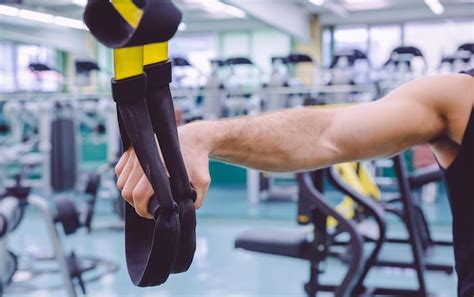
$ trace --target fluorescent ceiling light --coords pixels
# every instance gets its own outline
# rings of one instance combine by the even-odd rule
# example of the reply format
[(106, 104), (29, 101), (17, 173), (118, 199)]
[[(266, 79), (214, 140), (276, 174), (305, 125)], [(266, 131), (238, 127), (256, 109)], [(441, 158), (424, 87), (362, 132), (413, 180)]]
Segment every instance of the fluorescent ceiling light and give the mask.
[(375, 10), (382, 9), (389, 7), (391, 5), (390, 2), (386, 1), (378, 1), (358, 0), (345, 0), (344, 2), (344, 6), (349, 10), (356, 11), (371, 10)]
[(19, 12), (19, 9), (17, 8), (5, 5), (0, 5), (0, 13), (1, 15), (14, 16), (18, 16)]
[(83, 21), (71, 18), (63, 17), (59, 16), (55, 16), (53, 22), (55, 24), (61, 26), (66, 27), (83, 30), (87, 30), (87, 28), (83, 22)]
[(434, 14), (439, 15), (443, 14), (444, 10), (444, 9), (443, 5), (438, 1), (440, 0), (425, 0), (425, 2), (432, 11)]
[(32, 10), (20, 9), (10, 6), (4, 5), (0, 5), (0, 15), (3, 15), (15, 17), (19, 17), (23, 19), (55, 25), (70, 28), (83, 30), (87, 30), (87, 28), (81, 20), (59, 16), (56, 16), (51, 14), (33, 11)]
[(317, 6), (322, 6), (324, 4), (325, 0), (309, 0), (309, 2)]
[(45, 13), (42, 13), (34, 11), (22, 9), (20, 9), (19, 16), (22, 18), (34, 21), (46, 23), (53, 23), (54, 17), (53, 15)]
[(84, 7), (87, 5), (87, 0), (71, 0), (71, 4), (72, 3), (79, 6)]
[(219, 0), (184, 0), (185, 3), (193, 4), (197, 4), (203, 8), (206, 11), (213, 14), (225, 14), (238, 18), (245, 18), (246, 16), (246, 12), (232, 5), (227, 4), (223, 3)]

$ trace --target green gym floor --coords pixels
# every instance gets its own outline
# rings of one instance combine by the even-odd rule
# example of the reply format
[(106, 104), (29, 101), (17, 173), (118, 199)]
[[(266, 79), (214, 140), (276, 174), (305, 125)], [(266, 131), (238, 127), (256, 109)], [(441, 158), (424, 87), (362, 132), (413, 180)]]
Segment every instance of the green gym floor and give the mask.
[[(247, 205), (245, 188), (241, 186), (215, 186), (211, 190), (204, 206), (198, 213), (198, 245), (195, 260), (189, 272), (179, 275), (173, 275), (165, 285), (155, 288), (141, 289), (133, 287), (127, 275), (124, 256), (123, 233), (119, 231), (104, 230), (101, 226), (117, 224), (118, 218), (112, 212), (108, 201), (102, 200), (98, 206), (98, 215), (93, 222), (97, 229), (91, 234), (86, 234), (84, 230), (70, 237), (62, 237), (68, 251), (73, 250), (80, 256), (92, 256), (102, 258), (118, 265), (118, 271), (111, 273), (100, 279), (87, 284), (88, 296), (151, 296), (155, 297), (202, 296), (230, 297), (271, 296), (304, 296), (303, 285), (309, 274), (308, 262), (280, 257), (252, 253), (233, 249), (234, 240), (240, 232), (252, 228), (297, 228), (295, 221), (296, 205), (291, 202), (266, 202), (252, 209)], [(50, 249), (46, 234), (46, 230), (39, 214), (34, 211), (28, 211), (20, 229), (9, 240), (10, 248), (21, 255), (44, 253)], [(416, 287), (414, 271), (410, 270), (381, 268), (372, 270), (367, 281), (367, 285), (389, 286), (411, 288)], [(436, 238), (447, 239), (451, 237), (449, 207), (445, 196), (439, 195), (437, 204), (425, 207)], [(5, 296), (65, 296), (64, 290), (57, 287), (61, 280), (55, 273), (35, 281), (35, 285), (42, 289), (21, 288), (11, 289)], [(426, 278), (429, 289), (441, 296), (451, 297), (455, 295), (456, 281), (455, 276), (429, 272)], [(336, 260), (329, 260), (322, 280), (337, 283), (346, 271), (344, 264)], [(383, 250), (382, 258), (409, 259), (409, 250), (402, 246), (393, 245)], [(449, 248), (437, 248), (429, 258), (440, 263), (453, 263), (452, 252)], [(390, 225), (390, 233), (404, 232), (400, 225), (394, 223)], [(22, 275), (17, 275), (16, 279), (21, 279)]]

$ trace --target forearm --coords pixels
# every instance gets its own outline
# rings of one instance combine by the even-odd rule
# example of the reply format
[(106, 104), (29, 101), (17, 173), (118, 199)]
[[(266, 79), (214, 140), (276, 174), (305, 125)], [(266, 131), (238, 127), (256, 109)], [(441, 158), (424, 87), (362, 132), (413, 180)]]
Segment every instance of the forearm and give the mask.
[(310, 108), (301, 109), (289, 110), (252, 117), (246, 117), (217, 121), (206, 121), (195, 123), (195, 131), (200, 134), (210, 153), (210, 158), (234, 164), (266, 171), (298, 171), (328, 165), (334, 160), (333, 151), (330, 144), (325, 137), (324, 132), (330, 124), (332, 117), (332, 112)]
[[(395, 154), (414, 145), (429, 142), (444, 134), (450, 133), (446, 118), (447, 110), (444, 106), (453, 100), (451, 93), (472, 83), (464, 77), (458, 75), (433, 77), (410, 82), (391, 93), (384, 98), (375, 102), (351, 105), (346, 107), (325, 109), (317, 108), (305, 108), (289, 110), (257, 116), (215, 121), (202, 121), (183, 127), (184, 138), (191, 137), (195, 139), (194, 143), (211, 158), (234, 164), (266, 171), (291, 171), (310, 170), (348, 161), (368, 159)], [(469, 98), (463, 98), (467, 105), (472, 104)]]

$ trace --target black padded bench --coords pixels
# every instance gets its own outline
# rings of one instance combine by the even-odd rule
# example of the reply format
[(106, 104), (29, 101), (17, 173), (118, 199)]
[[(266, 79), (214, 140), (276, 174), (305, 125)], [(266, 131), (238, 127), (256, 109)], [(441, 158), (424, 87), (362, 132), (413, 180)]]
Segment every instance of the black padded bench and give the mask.
[(235, 248), (238, 248), (250, 251), (262, 253), (282, 256), (308, 260), (310, 259), (311, 242), (308, 238), (309, 234), (306, 232), (301, 232), (266, 229), (248, 230), (239, 235), (235, 242)]

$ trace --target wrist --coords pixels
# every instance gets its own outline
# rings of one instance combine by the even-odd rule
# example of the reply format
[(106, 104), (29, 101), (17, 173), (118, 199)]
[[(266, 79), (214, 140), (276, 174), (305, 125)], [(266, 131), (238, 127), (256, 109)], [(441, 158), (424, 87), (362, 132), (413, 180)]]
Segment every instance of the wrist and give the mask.
[(196, 121), (180, 128), (180, 134), (184, 134), (186, 138), (192, 139), (193, 145), (198, 149), (205, 152), (210, 158), (213, 154), (218, 146), (218, 144), (223, 132), (218, 129), (218, 122), (214, 121)]

